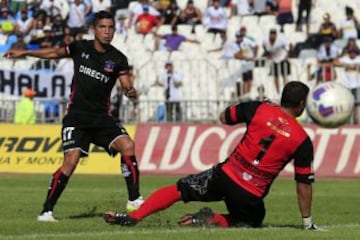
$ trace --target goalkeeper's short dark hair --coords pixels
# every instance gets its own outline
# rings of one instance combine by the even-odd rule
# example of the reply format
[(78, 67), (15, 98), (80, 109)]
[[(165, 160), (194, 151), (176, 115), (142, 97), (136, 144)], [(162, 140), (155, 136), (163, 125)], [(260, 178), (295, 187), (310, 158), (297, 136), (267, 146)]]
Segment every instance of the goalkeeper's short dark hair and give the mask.
[(284, 87), (281, 98), (281, 106), (286, 107), (291, 107), (291, 108), (299, 106), (301, 102), (306, 102), (306, 99), (309, 92), (309, 87), (303, 83), (299, 81), (292, 81), (287, 83)]

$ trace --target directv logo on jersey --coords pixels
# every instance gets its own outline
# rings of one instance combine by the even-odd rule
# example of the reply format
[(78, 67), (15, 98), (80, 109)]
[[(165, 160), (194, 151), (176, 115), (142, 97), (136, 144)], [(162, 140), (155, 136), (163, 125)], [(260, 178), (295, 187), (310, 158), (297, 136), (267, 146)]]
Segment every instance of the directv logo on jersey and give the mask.
[(107, 83), (110, 79), (110, 77), (108, 77), (100, 72), (97, 71), (88, 67), (81, 65), (80, 64), (79, 71), (80, 73), (84, 73), (84, 74), (101, 81), (102, 82)]

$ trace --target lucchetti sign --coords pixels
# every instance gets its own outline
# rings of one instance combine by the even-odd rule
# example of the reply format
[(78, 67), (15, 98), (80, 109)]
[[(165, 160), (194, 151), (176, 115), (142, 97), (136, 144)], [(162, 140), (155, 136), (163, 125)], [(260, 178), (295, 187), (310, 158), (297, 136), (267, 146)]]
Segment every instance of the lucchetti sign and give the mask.
[[(234, 148), (246, 130), (245, 126), (240, 126), (232, 127), (216, 124), (183, 124), (179, 125), (167, 124), (139, 124), (135, 134), (137, 154), (140, 165), (140, 169), (145, 173), (168, 174), (183, 174), (194, 173), (208, 168), (219, 162), (223, 161)], [(313, 141), (315, 151), (314, 168), (317, 176), (352, 177), (360, 177), (360, 127), (347, 125), (336, 129), (326, 129), (318, 127), (314, 125), (304, 125), (305, 129)], [(282, 176), (292, 176), (293, 170), (291, 162), (282, 172)]]
[[(139, 162), (140, 170), (145, 174), (174, 174), (183, 175), (197, 172), (208, 168), (224, 160), (240, 140), (246, 129), (245, 127), (240, 125), (231, 127), (219, 124), (140, 124), (138, 125), (126, 125), (125, 127), (136, 143), (137, 158)], [(61, 125), (34, 125), (30, 126), (10, 124), (0, 124), (0, 172), (29, 173), (51, 173), (62, 164), (63, 156), (60, 135)], [(314, 167), (317, 176), (342, 177), (360, 177), (360, 126), (345, 126), (335, 129), (328, 129), (320, 128), (314, 125), (306, 125), (305, 128), (314, 143), (315, 154)], [(92, 174), (119, 174), (120, 170), (119, 163), (119, 155), (114, 158), (109, 157), (102, 148), (91, 145), (88, 158), (83, 158), (76, 169), (77, 173)], [(283, 176), (293, 176), (293, 167), (291, 163), (281, 172)]]

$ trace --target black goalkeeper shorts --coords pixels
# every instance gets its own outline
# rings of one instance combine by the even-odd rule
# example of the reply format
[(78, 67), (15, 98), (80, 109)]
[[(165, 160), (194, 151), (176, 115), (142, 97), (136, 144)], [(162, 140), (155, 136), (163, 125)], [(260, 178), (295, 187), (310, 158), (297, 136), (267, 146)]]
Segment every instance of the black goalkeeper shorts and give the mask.
[(197, 201), (203, 202), (224, 201), (233, 221), (233, 226), (240, 225), (238, 226), (246, 225), (254, 227), (260, 227), (265, 216), (265, 210), (264, 203), (262, 199), (246, 191), (231, 180), (221, 169), (221, 164), (220, 164), (208, 170), (192, 175), (180, 179), (177, 183), (178, 190), (181, 192), (181, 197), (184, 202)]

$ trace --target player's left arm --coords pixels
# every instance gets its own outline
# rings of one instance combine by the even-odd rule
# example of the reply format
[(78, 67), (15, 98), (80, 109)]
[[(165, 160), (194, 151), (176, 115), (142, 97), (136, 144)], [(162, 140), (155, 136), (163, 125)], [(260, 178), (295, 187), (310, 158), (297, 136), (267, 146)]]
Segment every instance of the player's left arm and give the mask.
[(232, 105), (228, 107), (220, 114), (219, 119), (223, 124), (232, 125), (239, 123), (246, 122), (246, 123), (250, 122), (253, 117), (254, 116), (257, 109), (262, 103), (258, 101), (254, 101), (250, 102), (242, 103), (236, 105)]
[(137, 96), (137, 92), (135, 88), (134, 87), (129, 75), (127, 74), (123, 74), (118, 77), (119, 81), (125, 95), (126, 96), (129, 98), (135, 98)]

